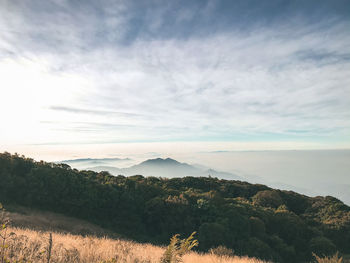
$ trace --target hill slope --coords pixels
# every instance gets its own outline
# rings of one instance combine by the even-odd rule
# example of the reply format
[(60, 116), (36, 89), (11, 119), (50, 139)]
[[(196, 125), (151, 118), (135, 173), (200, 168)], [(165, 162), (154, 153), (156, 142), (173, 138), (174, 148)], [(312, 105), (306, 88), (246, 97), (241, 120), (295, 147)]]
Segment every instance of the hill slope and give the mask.
[(331, 254), (338, 250), (342, 253), (350, 253), (350, 208), (334, 197), (320, 197), (312, 198), (292, 192), (276, 190), (263, 185), (255, 185), (243, 182), (204, 177), (163, 178), (136, 176), (127, 177), (121, 176), (113, 176), (105, 172), (81, 171), (71, 169), (68, 165), (38, 162), (16, 155), (5, 153), (0, 155), (0, 201), (7, 203), (14, 203), (62, 213), (79, 218), (85, 219), (136, 240), (151, 242), (157, 244), (166, 244), (172, 234), (179, 233), (186, 236), (194, 231), (198, 231), (199, 249), (204, 251), (222, 244), (233, 249), (237, 255), (247, 255), (277, 262), (307, 262), (311, 260), (311, 252), (322, 254)]
[(58, 213), (52, 212), (15, 205), (7, 205), (5, 212), (6, 216), (11, 222), (11, 227), (30, 229), (36, 231), (40, 231), (66, 233), (77, 235), (103, 237), (118, 238), (122, 237), (116, 233), (84, 220), (71, 217)]
[[(114, 233), (83, 220), (65, 216), (61, 214), (33, 209), (19, 206), (8, 206), (5, 212), (1, 211), (11, 222), (7, 232), (16, 233), (7, 239), (5, 252), (8, 259), (12, 262), (22, 261), (26, 262), (34, 259), (36, 263), (40, 259), (45, 260), (47, 257), (46, 253), (41, 252), (46, 250), (50, 233), (53, 233), (53, 242), (51, 262), (60, 262), (65, 263), (80, 262), (99, 263), (114, 259), (119, 260), (116, 262), (140, 262), (159, 263), (165, 249), (164, 247), (154, 246), (150, 244), (142, 244), (123, 239)], [(200, 254), (193, 252), (184, 256), (184, 263), (189, 262), (232, 263), (262, 263), (264, 262), (253, 258), (231, 256), (223, 258), (214, 253), (206, 254)], [(41, 249), (37, 249), (39, 245)]]
[[(51, 254), (51, 262), (64, 263), (80, 262), (99, 263), (109, 263), (118, 262), (133, 263), (138, 262), (159, 263), (164, 252), (165, 248), (148, 244), (142, 244), (134, 242), (117, 239), (101, 238), (90, 236), (86, 237), (68, 234), (57, 233), (53, 233), (52, 238), (53, 242)], [(7, 242), (5, 253), (6, 258), (12, 262), (47, 262), (47, 252), (49, 232), (39, 232), (28, 229), (16, 228), (9, 228), (8, 230), (16, 234), (14, 238), (10, 238)], [(195, 252), (187, 253), (183, 258), (183, 263), (191, 263), (195, 262), (208, 263), (264, 263), (264, 262), (253, 258), (241, 257), (221, 257), (214, 254), (199, 254)]]

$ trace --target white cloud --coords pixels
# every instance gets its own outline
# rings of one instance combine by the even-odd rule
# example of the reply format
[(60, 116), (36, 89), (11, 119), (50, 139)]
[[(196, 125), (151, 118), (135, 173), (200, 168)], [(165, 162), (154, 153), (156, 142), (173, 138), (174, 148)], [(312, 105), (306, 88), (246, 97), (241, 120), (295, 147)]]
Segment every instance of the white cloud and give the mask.
[[(87, 142), (203, 140), (285, 140), (289, 136), (294, 140), (316, 137), (320, 140), (336, 141), (336, 137), (347, 138), (350, 127), (350, 79), (348, 75), (350, 64), (349, 54), (350, 37), (346, 32), (347, 23), (330, 19), (315, 25), (282, 24), (273, 28), (255, 27), (248, 32), (232, 30), (205, 37), (155, 39), (139, 38), (127, 45), (122, 40), (125, 33), (132, 25), (128, 23), (124, 5), (120, 2), (117, 8), (102, 8), (103, 18), (97, 15), (87, 8), (76, 14), (66, 2), (56, 2), (58, 12), (37, 15), (28, 5), (15, 6), (7, 2), (8, 8), (0, 12), (0, 71), (3, 76), (1, 80), (1, 118), (9, 124), (2, 132), (1, 139), (3, 143)], [(156, 30), (163, 22), (150, 17), (151, 29)], [(131, 115), (105, 114), (92, 114), (95, 112), (122, 112)], [(191, 20), (191, 14), (183, 12), (180, 20)], [(63, 111), (64, 107), (81, 111)], [(28, 134), (22, 138), (23, 130)]]

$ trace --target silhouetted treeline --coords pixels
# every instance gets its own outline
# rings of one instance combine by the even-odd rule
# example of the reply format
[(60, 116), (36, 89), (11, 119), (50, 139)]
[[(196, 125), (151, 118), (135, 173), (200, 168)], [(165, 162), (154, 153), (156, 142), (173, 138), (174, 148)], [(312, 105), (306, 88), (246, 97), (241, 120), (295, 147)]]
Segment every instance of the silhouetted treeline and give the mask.
[(129, 177), (113, 176), (106, 172), (79, 171), (64, 164), (36, 162), (26, 157), (4, 153), (0, 155), (0, 201), (4, 203), (12, 203), (61, 213), (90, 221), (113, 230), (135, 240), (151, 242), (158, 244), (166, 244), (171, 236), (176, 233), (186, 235), (198, 230), (199, 250), (205, 250), (222, 245), (234, 249), (236, 255), (247, 255), (280, 262), (306, 262), (311, 260), (311, 253), (326, 255), (339, 251), (346, 254), (350, 252), (350, 208), (334, 197), (318, 197), (312, 198), (289, 191), (274, 190), (266, 186), (237, 181), (222, 180), (208, 177), (189, 177), (169, 179), (150, 177), (146, 178), (140, 175)]

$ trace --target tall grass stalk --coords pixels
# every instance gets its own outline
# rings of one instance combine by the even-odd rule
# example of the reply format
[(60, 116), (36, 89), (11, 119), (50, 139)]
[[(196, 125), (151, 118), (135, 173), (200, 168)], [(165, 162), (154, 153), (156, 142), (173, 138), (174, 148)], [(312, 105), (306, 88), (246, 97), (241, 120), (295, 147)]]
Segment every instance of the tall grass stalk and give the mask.
[(49, 234), (48, 246), (46, 252), (47, 250), (47, 263), (50, 263), (51, 256), (52, 250), (53, 241), (52, 240), (52, 233)]
[(341, 263), (343, 262), (343, 258), (339, 256), (339, 253), (338, 252), (332, 256), (328, 257), (327, 256), (323, 257), (322, 258), (313, 253), (313, 255), (315, 258), (317, 263)]
[(8, 238), (8, 226), (10, 222), (10, 221), (7, 216), (5, 210), (0, 202), (0, 221), (1, 227), (0, 231), (1, 245), (1, 263), (5, 263), (6, 261), (6, 251), (7, 245), (6, 241)]
[(199, 245), (198, 240), (194, 239), (194, 234), (195, 236), (196, 232), (194, 232), (186, 239), (179, 239), (179, 234), (174, 235), (170, 240), (170, 243), (165, 251), (161, 260), (161, 263), (177, 263), (182, 262), (182, 256), (191, 251), (191, 249)]

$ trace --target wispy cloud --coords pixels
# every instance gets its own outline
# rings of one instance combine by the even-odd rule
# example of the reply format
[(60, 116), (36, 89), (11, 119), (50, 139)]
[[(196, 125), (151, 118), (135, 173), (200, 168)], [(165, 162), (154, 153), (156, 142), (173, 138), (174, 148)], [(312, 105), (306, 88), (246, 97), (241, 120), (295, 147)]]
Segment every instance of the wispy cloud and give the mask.
[(131, 117), (140, 116), (139, 114), (135, 114), (126, 112), (120, 112), (101, 110), (93, 110), (77, 108), (72, 107), (56, 106), (50, 106), (49, 109), (57, 111), (62, 111), (70, 113), (84, 114), (101, 115), (111, 115), (122, 116)]
[[(31, 1), (2, 1), (0, 15), (0, 64), (5, 69), (11, 64), (12, 72), (20, 77), (23, 71), (43, 79), (38, 83), (28, 76), (25, 85), (8, 77), (8, 83), (2, 86), (2, 92), (11, 103), (5, 104), (3, 111), (10, 104), (24, 111), (29, 108), (37, 115), (32, 134), (27, 140), (62, 141), (128, 141), (201, 141), (269, 140), (348, 141), (350, 132), (350, 79), (348, 75), (350, 68), (350, 36), (346, 33), (350, 24), (345, 17), (347, 5), (336, 5), (327, 1), (311, 4), (295, 3), (290, 7), (284, 7), (276, 3), (240, 2), (232, 5), (219, 1), (170, 2), (166, 3), (135, 1), (112, 1), (97, 5), (94, 1), (82, 3), (63, 1)], [(10, 89), (20, 93), (28, 89), (40, 99), (15, 101)], [(4, 138), (13, 137), (10, 128)], [(38, 137), (46, 131), (44, 139)], [(27, 118), (17, 113), (17, 118)], [(45, 121), (52, 121), (49, 126)]]

